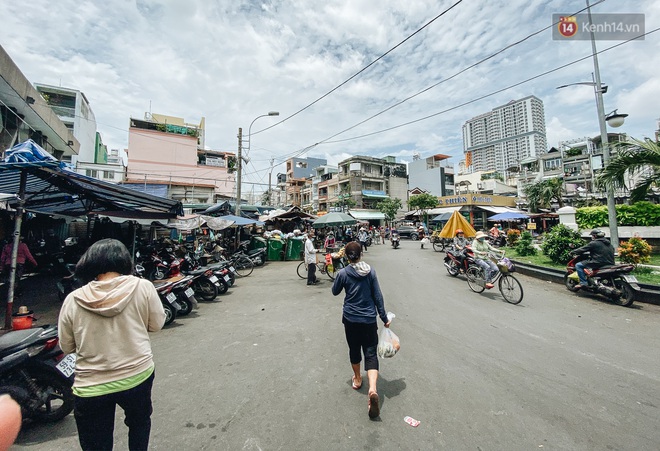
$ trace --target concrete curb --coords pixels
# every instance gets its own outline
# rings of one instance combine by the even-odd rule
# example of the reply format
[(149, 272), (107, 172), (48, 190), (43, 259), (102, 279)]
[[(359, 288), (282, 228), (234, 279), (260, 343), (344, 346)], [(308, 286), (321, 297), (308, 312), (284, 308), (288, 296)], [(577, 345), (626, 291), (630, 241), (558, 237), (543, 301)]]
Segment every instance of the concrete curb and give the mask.
[[(538, 266), (525, 263), (512, 259), (516, 267), (516, 271), (522, 274), (548, 281), (563, 284), (564, 271), (552, 268)], [(660, 286), (648, 284), (639, 283), (641, 290), (636, 299), (637, 302), (642, 302), (656, 305), (660, 305)]]

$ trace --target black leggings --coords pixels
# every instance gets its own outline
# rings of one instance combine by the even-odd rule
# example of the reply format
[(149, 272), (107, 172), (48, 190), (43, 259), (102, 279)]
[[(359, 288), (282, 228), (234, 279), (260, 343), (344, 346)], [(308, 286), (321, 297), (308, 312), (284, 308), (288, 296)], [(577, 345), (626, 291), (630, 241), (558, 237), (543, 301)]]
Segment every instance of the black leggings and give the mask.
[(357, 323), (348, 321), (345, 317), (341, 320), (344, 325), (346, 338), (349, 348), (349, 358), (351, 364), (359, 364), (362, 360), (362, 352), (364, 352), (364, 367), (365, 371), (372, 370), (379, 370), (379, 364), (376, 349), (377, 351), (378, 340), (377, 323)]

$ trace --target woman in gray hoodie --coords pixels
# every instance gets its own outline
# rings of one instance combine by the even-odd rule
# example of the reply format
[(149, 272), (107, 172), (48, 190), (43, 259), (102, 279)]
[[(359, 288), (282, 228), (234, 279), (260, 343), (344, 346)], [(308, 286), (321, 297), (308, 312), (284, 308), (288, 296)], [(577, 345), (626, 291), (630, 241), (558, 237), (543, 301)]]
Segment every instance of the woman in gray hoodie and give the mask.
[(333, 284), (332, 293), (336, 296), (345, 291), (342, 320), (349, 349), (349, 358), (353, 370), (352, 383), (352, 388), (356, 390), (360, 389), (362, 385), (362, 378), (360, 367), (363, 351), (365, 361), (364, 365), (369, 383), (368, 396), (368, 413), (370, 418), (375, 418), (379, 416), (379, 400), (377, 392), (377, 382), (379, 366), (377, 354), (378, 337), (377, 316), (384, 323), (384, 327), (390, 327), (384, 306), (383, 298), (375, 271), (365, 262), (361, 261), (361, 244), (354, 242), (346, 244), (345, 252), (350, 264), (339, 272)]
[(74, 397), (74, 411), (81, 448), (85, 450), (111, 450), (113, 446), (113, 434), (116, 404), (125, 411), (125, 423), (129, 427), (128, 446), (130, 450), (147, 450), (149, 441), (152, 409), (151, 393), (154, 376), (154, 365), (149, 333), (160, 330), (164, 324), (165, 314), (157, 292), (150, 281), (133, 276), (133, 262), (127, 249), (119, 240), (105, 239), (92, 244), (76, 265), (76, 277), (86, 284), (68, 295), (63, 304), (58, 321), (60, 345), (65, 354), (75, 353), (77, 356), (73, 389)]

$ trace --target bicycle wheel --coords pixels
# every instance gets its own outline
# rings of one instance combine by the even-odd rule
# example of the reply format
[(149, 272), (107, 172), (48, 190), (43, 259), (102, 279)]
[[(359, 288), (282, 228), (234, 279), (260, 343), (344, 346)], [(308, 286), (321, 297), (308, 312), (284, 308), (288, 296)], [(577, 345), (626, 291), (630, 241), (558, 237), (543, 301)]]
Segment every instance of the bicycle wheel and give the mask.
[(250, 275), (253, 271), (254, 267), (253, 262), (246, 256), (240, 255), (242, 256), (237, 257), (233, 264), (235, 268), (236, 275), (240, 277), (246, 277)]
[(307, 278), (308, 269), (307, 266), (304, 261), (300, 263), (297, 268), (297, 273), (300, 278), (305, 279)]
[(332, 271), (328, 270), (327, 271), (328, 268), (326, 267), (327, 273), (331, 280), (334, 280), (339, 271), (344, 267), (344, 265), (341, 261), (337, 260), (334, 264), (333, 262), (333, 267)]
[(440, 239), (436, 239), (433, 243), (433, 247), (434, 251), (439, 252), (444, 251), (445, 247), (445, 243), (444, 240)]
[(512, 304), (518, 304), (522, 301), (523, 297), (523, 289), (521, 284), (513, 275), (503, 274), (500, 278), (498, 285), (499, 290), (506, 301)]
[(473, 292), (480, 293), (485, 290), (485, 278), (484, 273), (482, 268), (476, 266), (472, 266), (468, 268), (466, 274), (467, 282), (469, 287)]

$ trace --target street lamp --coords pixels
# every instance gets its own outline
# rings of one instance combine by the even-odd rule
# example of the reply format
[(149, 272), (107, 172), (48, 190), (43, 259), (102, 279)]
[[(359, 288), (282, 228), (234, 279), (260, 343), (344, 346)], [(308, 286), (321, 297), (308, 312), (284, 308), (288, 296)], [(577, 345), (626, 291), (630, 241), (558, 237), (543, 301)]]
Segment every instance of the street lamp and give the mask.
[[(237, 163), (237, 198), (235, 212), (235, 216), (240, 216), (241, 208), (241, 201), (242, 167), (243, 160), (242, 151), (243, 146), (242, 139), (242, 131), (239, 127), (239, 143)], [(275, 116), (279, 116), (279, 112), (275, 111), (271, 111), (266, 114), (258, 116), (252, 121), (249, 127), (248, 134), (248, 140), (247, 153), (249, 156), (249, 152), (251, 143), (251, 128), (256, 120), (262, 117)], [(249, 160), (246, 157), (246, 164)]]
[[(605, 114), (603, 98), (603, 94), (607, 92), (607, 86), (601, 83), (593, 26), (589, 0), (586, 0), (587, 9), (592, 48), (592, 54), (594, 65), (594, 80), (591, 82), (580, 82), (556, 87), (558, 89), (574, 85), (588, 85), (593, 86), (595, 94), (603, 154), (603, 162), (604, 166), (608, 166), (610, 159), (610, 153), (606, 122), (613, 127), (618, 127), (622, 125), (628, 114), (618, 114), (616, 110), (609, 114)], [(616, 252), (619, 245), (618, 228), (613, 187), (609, 184), (606, 187), (609, 226), (611, 243)]]

